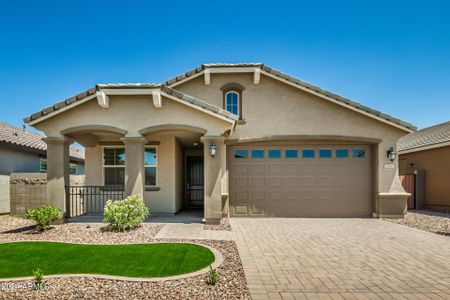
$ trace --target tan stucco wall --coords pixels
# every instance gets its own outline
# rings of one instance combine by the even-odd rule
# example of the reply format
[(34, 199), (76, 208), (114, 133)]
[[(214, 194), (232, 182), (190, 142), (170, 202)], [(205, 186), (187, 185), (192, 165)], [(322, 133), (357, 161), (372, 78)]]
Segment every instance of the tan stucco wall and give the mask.
[[(375, 160), (375, 196), (379, 193), (404, 193), (398, 177), (397, 159), (393, 169), (385, 169), (384, 164), (391, 163), (386, 156), (386, 151), (397, 144), (398, 139), (407, 133), (402, 130), (373, 119), (281, 82), (261, 74), (261, 82), (255, 86), (253, 82), (253, 74), (211, 74), (211, 84), (205, 87), (202, 76), (177, 86), (176, 89), (196, 97), (209, 101), (213, 104), (223, 106), (223, 94), (220, 87), (228, 83), (238, 83), (246, 88), (242, 93), (242, 115), (248, 124), (238, 125), (232, 138), (249, 139), (283, 135), (346, 136), (381, 140), (375, 147), (374, 152), (377, 156)], [(376, 208), (379, 204), (374, 198)]]
[(183, 152), (182, 148), (180, 144), (176, 139), (175, 142), (175, 159), (174, 163), (175, 171), (175, 213), (183, 208), (184, 196), (184, 170), (183, 165), (184, 161)]
[(403, 154), (400, 155), (400, 160), (399, 165), (401, 174), (408, 174), (414, 172), (415, 169), (421, 169), (425, 171), (425, 199), (427, 208), (437, 209), (450, 210), (450, 146), (433, 149)]
[[(181, 148), (174, 136), (155, 135), (151, 139), (161, 143), (157, 147), (157, 184), (160, 190), (154, 191), (144, 191), (144, 198), (147, 205), (150, 209), (151, 213), (174, 213), (181, 208), (180, 205), (182, 202), (182, 192), (176, 187), (181, 186), (180, 177), (182, 171), (178, 168), (183, 165), (177, 162), (181, 159)], [(86, 185), (103, 185), (102, 155), (103, 151), (103, 146), (98, 146), (86, 149), (85, 153), (86, 159)]]
[(95, 99), (82, 104), (39, 123), (35, 127), (45, 132), (46, 136), (61, 136), (61, 131), (82, 125), (97, 125), (112, 126), (127, 130), (127, 137), (133, 137), (140, 136), (139, 130), (152, 126), (171, 124), (188, 125), (206, 129), (208, 130), (208, 134), (219, 134), (223, 132), (225, 126), (230, 126), (228, 123), (222, 120), (208, 115), (200, 111), (170, 99), (163, 97), (163, 104), (162, 108), (155, 108), (153, 104), (151, 96), (110, 96), (110, 107), (106, 109), (100, 107)]

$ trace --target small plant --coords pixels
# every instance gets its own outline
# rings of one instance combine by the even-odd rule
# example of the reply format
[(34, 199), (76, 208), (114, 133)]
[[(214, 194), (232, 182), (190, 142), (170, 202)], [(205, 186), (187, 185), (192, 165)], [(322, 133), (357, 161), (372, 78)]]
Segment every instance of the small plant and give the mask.
[(210, 266), (209, 275), (206, 281), (207, 284), (210, 285), (216, 285), (218, 281), (218, 278), (216, 270), (212, 268), (211, 264)]
[(107, 200), (104, 210), (104, 222), (109, 225), (107, 226), (111, 229), (118, 231), (130, 230), (140, 225), (145, 219), (149, 214), (149, 210), (146, 206), (143, 199), (138, 195), (132, 195), (123, 200), (117, 201)]
[(41, 290), (45, 288), (45, 284), (43, 271), (39, 268), (36, 268), (38, 269), (32, 271), (33, 273), (34, 280), (33, 285), (33, 290)]
[(61, 211), (53, 206), (49, 204), (46, 204), (41, 207), (37, 208), (26, 209), (26, 218), (29, 219), (33, 220), (36, 222), (36, 226), (37, 230), (42, 231), (47, 230), (50, 224), (50, 223), (60, 218), (61, 218)]

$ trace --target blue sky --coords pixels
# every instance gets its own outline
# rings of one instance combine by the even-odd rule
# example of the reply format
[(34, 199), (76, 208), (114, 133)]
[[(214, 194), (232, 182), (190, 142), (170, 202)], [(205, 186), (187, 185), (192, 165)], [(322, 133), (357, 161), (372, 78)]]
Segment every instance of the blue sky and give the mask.
[(0, 99), (1, 103), (0, 120), (20, 126), (23, 117), (84, 90), (98, 83), (115, 82), (160, 82), (191, 69), (202, 63), (217, 62), (261, 62), (294, 76), (414, 124), (420, 128), (450, 120), (450, 1), (276, 1), (271, 2), (255, 1), (170, 1), (167, 7), (164, 1), (22, 1), (1, 1), (0, 20)]

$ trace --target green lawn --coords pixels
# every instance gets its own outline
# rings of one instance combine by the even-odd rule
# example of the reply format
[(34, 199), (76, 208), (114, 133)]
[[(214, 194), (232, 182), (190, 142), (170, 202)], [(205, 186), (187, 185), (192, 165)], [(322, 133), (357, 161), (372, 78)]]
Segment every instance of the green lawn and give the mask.
[(163, 277), (187, 273), (199, 270), (208, 266), (214, 261), (214, 254), (208, 249), (199, 245), (179, 243), (165, 243), (130, 245), (89, 245), (48, 242), (16, 242), (0, 244), (0, 278), (32, 276), (32, 270), (39, 268), (43, 271), (44, 275), (59, 274), (101, 274), (134, 277)]

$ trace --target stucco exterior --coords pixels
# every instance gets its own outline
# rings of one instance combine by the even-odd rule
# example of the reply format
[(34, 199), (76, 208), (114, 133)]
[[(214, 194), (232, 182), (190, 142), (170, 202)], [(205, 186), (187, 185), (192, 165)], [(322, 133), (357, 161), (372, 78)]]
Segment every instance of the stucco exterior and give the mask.
[(427, 208), (441, 210), (450, 210), (450, 157), (450, 146), (446, 146), (425, 150), (408, 153), (400, 153), (400, 159), (399, 164), (400, 170), (400, 174), (413, 174), (415, 170), (420, 170), (424, 171), (425, 177), (425, 203)]
[[(207, 81), (202, 75), (178, 84), (174, 88), (182, 93), (205, 101), (219, 108), (224, 108), (223, 87), (230, 84), (237, 84), (242, 87), (242, 120), (236, 121), (197, 107), (195, 103), (181, 103), (152, 87), (146, 94), (137, 95), (134, 89), (125, 89), (120, 93), (110, 94), (107, 105), (103, 94), (102, 102), (91, 95), (86, 102), (79, 101), (67, 109), (56, 111), (50, 110), (49, 115), (32, 122), (35, 127), (45, 132), (47, 136), (60, 140), (67, 137), (86, 146), (86, 185), (103, 185), (102, 149), (106, 145), (121, 145), (125, 147), (128, 159), (138, 157), (125, 165), (126, 182), (125, 186), (126, 194), (141, 193), (153, 213), (175, 213), (184, 207), (184, 188), (185, 156), (198, 143), (202, 143), (204, 162), (204, 189), (205, 217), (207, 221), (216, 222), (228, 215), (229, 191), (229, 168), (227, 156), (227, 148), (234, 145), (251, 145), (257, 143), (295, 144), (309, 142), (343, 144), (363, 144), (371, 146), (373, 191), (373, 214), (381, 216), (394, 216), (403, 215), (406, 209), (406, 194), (399, 181), (397, 160), (391, 162), (386, 155), (388, 149), (395, 146), (399, 138), (411, 131), (407, 128), (372, 117), (368, 113), (342, 106), (309, 92), (262, 74), (256, 82), (253, 73), (228, 72), (211, 74)], [(141, 158), (146, 144), (157, 146), (157, 187), (146, 187), (142, 184), (143, 168)], [(65, 150), (60, 146), (52, 146), (58, 153), (52, 166), (61, 162)], [(58, 195), (64, 197), (61, 190), (63, 183), (58, 183), (59, 189)], [(212, 144), (216, 150), (214, 157), (209, 151)], [(63, 174), (55, 173), (55, 180), (59, 180)]]
[[(392, 202), (385, 199), (388, 194), (403, 195), (404, 191), (398, 177), (398, 168), (397, 161), (394, 161), (394, 168), (386, 169), (383, 165), (392, 163), (387, 157), (386, 153), (389, 148), (396, 145), (399, 138), (403, 136), (408, 132), (388, 125), (320, 98), (316, 96), (263, 75), (259, 84), (254, 85), (252, 74), (213, 74), (210, 85), (206, 89), (200, 76), (175, 87), (180, 91), (202, 99), (208, 99), (213, 105), (222, 105), (223, 99), (221, 87), (231, 82), (238, 83), (246, 88), (242, 92), (242, 117), (247, 123), (236, 127), (236, 131), (230, 139), (230, 143), (247, 143), (264, 139), (281, 140), (294, 140), (303, 141), (311, 139), (325, 141), (331, 137), (336, 140), (347, 141), (365, 140), (370, 144), (375, 145), (375, 182), (374, 200), (375, 214), (379, 211), (379, 205)], [(383, 215), (387, 216), (402, 215), (404, 208), (398, 213), (393, 211), (390, 205), (386, 204)]]

